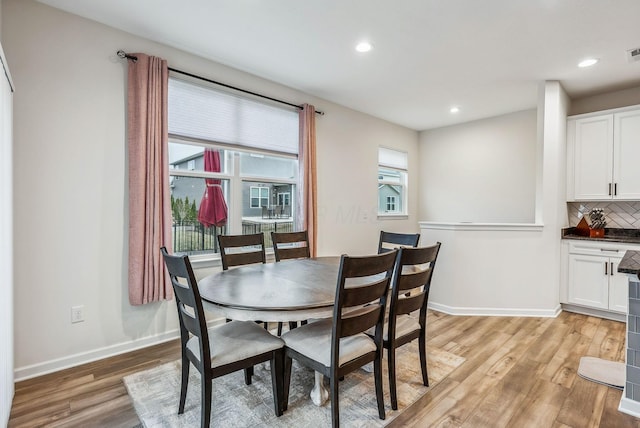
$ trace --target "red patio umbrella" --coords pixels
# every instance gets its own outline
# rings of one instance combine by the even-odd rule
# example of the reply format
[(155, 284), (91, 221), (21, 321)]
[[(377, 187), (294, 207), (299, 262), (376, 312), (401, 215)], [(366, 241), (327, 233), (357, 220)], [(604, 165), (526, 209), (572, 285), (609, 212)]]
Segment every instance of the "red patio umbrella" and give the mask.
[[(217, 226), (222, 226), (226, 224), (227, 220), (227, 213), (228, 209), (224, 197), (220, 179), (211, 179), (207, 178), (205, 181), (205, 191), (199, 207), (198, 217), (198, 221), (206, 227)], [(221, 168), (220, 163), (220, 155), (218, 150), (205, 149), (204, 154), (204, 170), (208, 172), (220, 172)]]

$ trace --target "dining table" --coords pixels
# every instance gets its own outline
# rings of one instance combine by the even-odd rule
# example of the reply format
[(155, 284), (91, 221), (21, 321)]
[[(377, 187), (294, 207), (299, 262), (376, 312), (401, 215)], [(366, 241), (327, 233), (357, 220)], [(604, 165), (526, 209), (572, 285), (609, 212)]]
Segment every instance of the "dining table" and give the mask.
[[(199, 292), (207, 310), (220, 314), (229, 319), (244, 321), (285, 322), (327, 318), (332, 317), (340, 261), (340, 257), (318, 257), (316, 258), (284, 260), (276, 263), (256, 264), (242, 266), (214, 273), (199, 280)], [(322, 405), (330, 395), (323, 384), (323, 375), (316, 372), (314, 386), (309, 395), (315, 405)]]

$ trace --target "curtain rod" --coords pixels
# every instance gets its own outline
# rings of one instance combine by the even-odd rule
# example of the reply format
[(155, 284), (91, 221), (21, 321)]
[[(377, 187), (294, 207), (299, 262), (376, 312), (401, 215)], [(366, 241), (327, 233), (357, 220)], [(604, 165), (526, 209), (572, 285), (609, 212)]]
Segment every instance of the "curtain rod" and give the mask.
[[(177, 73), (214, 84), (262, 98), (303, 110), (302, 106), (261, 94), (240, 88), (210, 79), (194, 74), (170, 67), (168, 67), (169, 70)], [(118, 57), (136, 62), (138, 57), (128, 54), (122, 50), (118, 50), (117, 53)], [(314, 112), (319, 115), (324, 115), (324, 112), (317, 110)]]

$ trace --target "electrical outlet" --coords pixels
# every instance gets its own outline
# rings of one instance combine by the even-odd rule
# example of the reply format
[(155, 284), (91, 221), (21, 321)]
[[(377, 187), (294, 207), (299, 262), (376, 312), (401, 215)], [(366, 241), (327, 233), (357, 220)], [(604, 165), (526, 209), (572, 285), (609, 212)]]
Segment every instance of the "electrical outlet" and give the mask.
[(71, 309), (71, 323), (75, 323), (82, 322), (84, 321), (84, 317), (83, 312), (84, 307), (85, 306), (82, 305), (78, 306), (73, 306)]

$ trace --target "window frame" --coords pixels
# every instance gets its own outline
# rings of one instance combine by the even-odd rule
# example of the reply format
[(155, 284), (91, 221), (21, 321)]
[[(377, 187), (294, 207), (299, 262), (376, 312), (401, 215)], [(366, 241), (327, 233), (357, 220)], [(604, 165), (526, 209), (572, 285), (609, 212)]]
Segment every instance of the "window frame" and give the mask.
[(386, 211), (389, 212), (396, 212), (396, 208), (397, 203), (396, 199), (397, 197), (393, 195), (387, 195), (386, 198)]
[[(253, 209), (260, 208), (264, 206), (268, 209), (270, 207), (269, 188), (261, 186), (249, 186), (250, 191), (249, 200), (249, 208)], [(258, 190), (258, 197), (253, 196), (253, 189)], [(253, 200), (258, 199), (258, 205), (256, 206), (253, 205)], [(263, 199), (266, 199), (266, 205), (262, 205)], [(266, 196), (263, 196), (263, 190), (266, 190)]]

